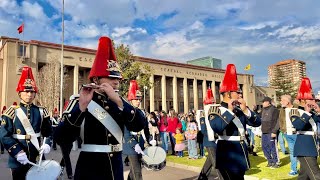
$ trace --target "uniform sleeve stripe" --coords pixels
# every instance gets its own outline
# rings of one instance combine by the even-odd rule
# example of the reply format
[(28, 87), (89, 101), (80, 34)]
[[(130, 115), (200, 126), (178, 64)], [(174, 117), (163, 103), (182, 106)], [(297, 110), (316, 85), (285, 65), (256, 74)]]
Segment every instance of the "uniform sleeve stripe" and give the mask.
[(67, 113), (71, 111), (74, 106), (77, 102), (77, 100), (74, 100), (70, 101), (65, 111), (63, 112), (66, 113)]

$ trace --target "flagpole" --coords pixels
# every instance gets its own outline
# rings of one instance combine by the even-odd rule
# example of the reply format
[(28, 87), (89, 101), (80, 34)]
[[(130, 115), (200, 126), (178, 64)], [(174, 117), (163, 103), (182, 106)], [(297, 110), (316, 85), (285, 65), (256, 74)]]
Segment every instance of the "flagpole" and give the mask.
[(23, 47), (22, 51), (23, 49), (22, 56), (23, 56), (22, 59), (23, 57), (23, 62), (25, 62), (25, 52), (24, 39), (24, 21), (22, 24), (22, 39), (23, 43)]
[(62, 117), (63, 105), (64, 107), (63, 100), (63, 80), (64, 70), (63, 66), (64, 50), (64, 0), (62, 0), (62, 35), (61, 52), (61, 72), (60, 77), (61, 75), (60, 90), (60, 117)]

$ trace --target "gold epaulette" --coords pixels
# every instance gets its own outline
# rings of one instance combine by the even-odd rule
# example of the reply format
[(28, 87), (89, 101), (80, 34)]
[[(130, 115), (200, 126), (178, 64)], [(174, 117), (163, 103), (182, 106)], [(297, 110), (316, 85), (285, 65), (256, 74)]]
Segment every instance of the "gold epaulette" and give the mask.
[(43, 114), (44, 118), (46, 118), (50, 116), (47, 109), (43, 107), (42, 106), (43, 110)]
[(219, 106), (210, 106), (209, 111), (208, 109), (208, 114), (216, 114), (220, 116), (221, 114), (221, 110), (220, 112)]
[(206, 117), (205, 116), (205, 112), (204, 111), (200, 111), (200, 118)]
[[(297, 110), (299, 109), (291, 109), (289, 113), (289, 116), (292, 121), (296, 120), (296, 119), (295, 117), (301, 117), (299, 116), (301, 116), (299, 111)], [(292, 116), (294, 116), (295, 116), (293, 119)]]
[(17, 110), (18, 106), (10, 106), (3, 114), (3, 116), (6, 116), (10, 118), (11, 119), (13, 119), (15, 115), (15, 110), (16, 108)]

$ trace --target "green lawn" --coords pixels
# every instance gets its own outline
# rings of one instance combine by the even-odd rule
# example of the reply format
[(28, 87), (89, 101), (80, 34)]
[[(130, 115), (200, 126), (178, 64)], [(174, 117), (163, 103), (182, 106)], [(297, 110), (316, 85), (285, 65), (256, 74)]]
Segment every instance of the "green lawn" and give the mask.
[[(246, 172), (246, 175), (257, 177), (260, 179), (264, 178), (272, 180), (293, 180), (297, 179), (297, 176), (292, 177), (287, 174), (290, 172), (290, 160), (289, 155), (283, 155), (280, 151), (280, 159), (281, 163), (280, 167), (276, 169), (272, 169), (268, 167), (266, 167), (267, 163), (267, 160), (265, 159), (262, 151), (258, 151), (258, 156), (249, 156), (250, 161), (251, 165), (251, 169), (250, 170)], [(188, 159), (187, 152), (184, 152), (184, 156), (183, 158), (179, 158), (175, 156), (169, 155), (167, 157), (167, 161), (185, 165), (198, 167), (202, 167), (206, 159), (206, 158), (201, 159), (193, 160)], [(318, 162), (320, 165), (320, 161), (318, 157)]]

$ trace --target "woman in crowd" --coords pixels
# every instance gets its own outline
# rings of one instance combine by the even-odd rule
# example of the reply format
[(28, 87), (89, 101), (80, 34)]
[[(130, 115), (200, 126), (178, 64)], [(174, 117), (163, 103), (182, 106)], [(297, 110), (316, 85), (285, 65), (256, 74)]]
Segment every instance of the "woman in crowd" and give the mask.
[(160, 122), (159, 120), (158, 125), (160, 133), (161, 140), (162, 144), (162, 148), (168, 153), (168, 145), (167, 128), (168, 124), (166, 112), (165, 111), (161, 111), (160, 116)]

